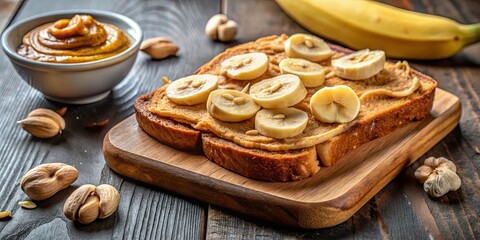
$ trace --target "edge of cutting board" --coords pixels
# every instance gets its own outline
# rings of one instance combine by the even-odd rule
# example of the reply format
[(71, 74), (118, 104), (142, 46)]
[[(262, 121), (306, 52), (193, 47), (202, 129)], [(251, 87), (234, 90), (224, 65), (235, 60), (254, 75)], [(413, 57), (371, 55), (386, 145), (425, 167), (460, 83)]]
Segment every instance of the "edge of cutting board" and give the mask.
[(347, 220), (361, 207), (405, 168), (414, 162), (449, 133), (458, 123), (461, 113), (461, 105), (457, 96), (437, 88), (431, 115), (420, 121), (412, 123), (388, 135), (361, 146), (348, 154), (333, 166), (321, 168), (320, 172), (311, 178), (299, 181), (283, 183), (262, 182), (246, 178), (222, 168), (208, 160), (201, 154), (183, 152), (164, 145), (149, 136), (138, 126), (134, 115), (113, 127), (105, 136), (103, 150), (107, 165), (118, 174), (186, 196), (279, 224), (312, 229), (334, 226)]

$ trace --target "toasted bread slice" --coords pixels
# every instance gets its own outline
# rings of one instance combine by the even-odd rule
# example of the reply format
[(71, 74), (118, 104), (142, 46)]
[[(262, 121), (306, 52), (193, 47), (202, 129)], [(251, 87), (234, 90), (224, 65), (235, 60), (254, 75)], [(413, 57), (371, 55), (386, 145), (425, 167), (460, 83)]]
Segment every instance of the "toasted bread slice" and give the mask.
[(201, 143), (201, 133), (187, 125), (167, 118), (163, 118), (149, 111), (147, 111), (154, 93), (152, 92), (141, 96), (136, 100), (134, 106), (137, 122), (142, 129), (152, 137), (165, 144), (178, 149), (186, 151), (201, 151), (202, 148)]
[(154, 92), (152, 92), (139, 97), (134, 104), (136, 119), (140, 127), (148, 134), (162, 143), (181, 150), (193, 152), (203, 150), (208, 159), (227, 169), (253, 179), (268, 181), (288, 181), (301, 179), (312, 176), (319, 170), (319, 164), (315, 147), (311, 147), (303, 149), (287, 151), (272, 152), (265, 150), (244, 148), (234, 143), (220, 138), (208, 133), (203, 133), (190, 127), (186, 124), (175, 121), (171, 119), (161, 117), (148, 111), (149, 105)]
[[(281, 141), (268, 139), (263, 136), (253, 137), (244, 135), (246, 129), (251, 129), (253, 121), (231, 124), (222, 122), (210, 117), (202, 104), (190, 107), (177, 106), (168, 101), (164, 94), (164, 86), (153, 93), (147, 94), (139, 98), (135, 104), (137, 119), (141, 128), (161, 142), (182, 150), (197, 151), (201, 148), (208, 158), (223, 167), (250, 178), (267, 181), (286, 181), (302, 179), (314, 175), (319, 169), (317, 157), (324, 166), (332, 165), (348, 152), (357, 147), (376, 138), (381, 137), (411, 122), (425, 117), (431, 110), (436, 82), (430, 78), (409, 68), (405, 63), (398, 70), (396, 64), (389, 62), (382, 76), (364, 81), (349, 81), (334, 77), (327, 78), (325, 85), (332, 86), (341, 84), (350, 86), (359, 95), (373, 89), (384, 88), (395, 91), (399, 91), (409, 88), (413, 81), (412, 76), (419, 78), (420, 86), (413, 94), (400, 98), (377, 96), (362, 101), (362, 110), (355, 120), (347, 124), (326, 124), (318, 122), (312, 117), (306, 131), (298, 137)], [(269, 70), (254, 82), (279, 74), (278, 62), (285, 57), (283, 51), (283, 42), (287, 37), (283, 35), (263, 38), (256, 41), (231, 48), (200, 68), (196, 73), (220, 74), (220, 63), (230, 56), (249, 52), (262, 51), (268, 54), (270, 58)], [(223, 77), (219, 85), (223, 88), (241, 89), (249, 81), (237, 81)], [(315, 138), (318, 134), (342, 127), (341, 132), (325, 139)], [(308, 99), (318, 88), (310, 89), (306, 99), (294, 107), (308, 111)], [(352, 51), (332, 45), (332, 49), (340, 56)], [(313, 138), (319, 142), (305, 141)], [(257, 144), (258, 139), (267, 144)], [(295, 144), (303, 140), (304, 145)], [(330, 61), (321, 64), (328, 66)], [(228, 135), (221, 134), (230, 131)], [(229, 140), (228, 136), (235, 136)]]

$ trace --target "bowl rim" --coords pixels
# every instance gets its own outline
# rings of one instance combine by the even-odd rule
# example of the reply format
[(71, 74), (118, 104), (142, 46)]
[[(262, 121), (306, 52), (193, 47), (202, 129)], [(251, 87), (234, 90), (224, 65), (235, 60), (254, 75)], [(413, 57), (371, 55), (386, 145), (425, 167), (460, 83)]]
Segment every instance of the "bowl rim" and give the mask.
[[(123, 61), (131, 55), (137, 52), (143, 39), (143, 31), (139, 24), (127, 16), (117, 13), (103, 10), (85, 9), (77, 9), (73, 10), (64, 10), (48, 12), (36, 15), (17, 21), (6, 28), (3, 32), (1, 38), (1, 42), (3, 50), (8, 56), (18, 64), (27, 65), (31, 68), (51, 69), (60, 70), (78, 70), (104, 67)], [(125, 23), (132, 28), (138, 33), (138, 36), (132, 36), (132, 43), (129, 48), (118, 54), (107, 58), (93, 61), (77, 63), (62, 63), (42, 62), (26, 58), (17, 54), (15, 50), (11, 48), (7, 42), (7, 38), (14, 30), (23, 25), (30, 22), (43, 18), (66, 15), (73, 15), (76, 14), (87, 14), (95, 16), (95, 15), (104, 17), (117, 19)], [(126, 32), (123, 28), (122, 30)]]

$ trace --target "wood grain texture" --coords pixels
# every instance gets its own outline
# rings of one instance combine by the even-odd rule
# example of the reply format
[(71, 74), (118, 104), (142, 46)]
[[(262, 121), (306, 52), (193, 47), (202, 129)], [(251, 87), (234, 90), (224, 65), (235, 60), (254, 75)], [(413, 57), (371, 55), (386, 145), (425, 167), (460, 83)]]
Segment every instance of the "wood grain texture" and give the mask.
[[(421, 156), (446, 135), (457, 125), (461, 112), (460, 104), (458, 98), (440, 89), (437, 89), (431, 116), (400, 129), (384, 137), (377, 139), (358, 148), (348, 154), (339, 162), (332, 166), (323, 168), (313, 177), (301, 181), (278, 183), (255, 181), (233, 173), (211, 162), (201, 154), (188, 153), (174, 149), (160, 143), (141, 130), (133, 116), (117, 125), (107, 133), (104, 143), (104, 153), (106, 161), (110, 168), (122, 175), (175, 192), (185, 196), (194, 198), (279, 224), (305, 228), (322, 228), (336, 225), (347, 220), (362, 206), (402, 170)], [(127, 137), (130, 141), (124, 141)]]
[[(205, 225), (206, 205), (198, 202), (185, 199), (159, 189), (125, 179), (113, 173), (105, 164), (102, 153), (102, 140), (108, 129), (133, 113), (132, 103), (139, 95), (159, 87), (162, 83), (160, 79), (164, 75), (174, 79), (191, 73), (204, 62), (224, 50), (224, 45), (211, 43), (203, 34), (203, 28), (209, 16), (217, 12), (219, 8), (218, 1), (116, 1), (56, 1), (52, 0), (32, 1), (26, 0), (15, 16), (14, 21), (45, 12), (66, 9), (92, 8), (112, 11), (126, 15), (138, 22), (144, 30), (145, 37), (164, 36), (171, 38), (181, 49), (178, 56), (160, 61), (152, 61), (145, 54), (139, 53), (136, 64), (130, 75), (116, 87), (108, 98), (98, 103), (81, 106), (69, 106), (65, 116), (67, 128), (60, 136), (44, 140), (31, 137), (14, 122), (25, 117), (28, 112), (38, 107), (57, 109), (65, 105), (45, 100), (41, 94), (27, 85), (16, 73), (3, 52), (0, 53), (0, 103), (3, 114), (0, 118), (0, 197), (0, 210), (12, 210), (12, 218), (7, 221), (0, 221), (0, 239), (65, 239), (66, 237), (76, 239), (117, 239), (121, 238), (180, 239), (203, 239), (203, 229)], [(118, 212), (108, 218), (85, 226), (71, 222), (64, 217), (62, 210), (64, 201), (75, 188), (86, 183), (100, 184), (105, 183), (113, 185), (120, 191), (121, 200)], [(69, 188), (46, 201), (37, 202), (39, 207), (32, 211), (19, 208), (17, 202), (28, 198), (20, 189), (19, 181), (23, 174), (34, 166), (48, 162), (62, 162), (76, 166), (80, 173), (78, 180)], [(85, 129), (85, 124), (101, 121), (108, 118), (111, 122), (98, 132)]]
[[(132, 238), (137, 235), (146, 238), (170, 238), (179, 231), (185, 231), (176, 238), (243, 239), (377, 239), (381, 238), (402, 239), (474, 239), (480, 236), (479, 170), (480, 166), (480, 100), (480, 43), (466, 48), (463, 52), (449, 59), (437, 61), (411, 62), (413, 66), (438, 80), (440, 87), (453, 93), (460, 98), (463, 108), (460, 126), (445, 138), (369, 201), (351, 218), (339, 226), (315, 231), (294, 229), (275, 226), (221, 209), (208, 207), (204, 204), (190, 201), (171, 193), (118, 177), (105, 167), (101, 151), (101, 140), (108, 129), (133, 113), (132, 105), (135, 97), (161, 86), (160, 76), (166, 75), (172, 79), (190, 74), (199, 66), (229, 46), (272, 34), (302, 32), (306, 31), (286, 16), (272, 0), (225, 1), (225, 11), (241, 25), (237, 41), (226, 44), (209, 42), (203, 35), (203, 26), (208, 18), (219, 11), (220, 6), (217, 0), (204, 0), (196, 2), (187, 0), (171, 1), (120, 1), (26, 0), (17, 16), (16, 20), (49, 11), (76, 8), (93, 8), (115, 11), (129, 16), (140, 23), (145, 32), (145, 37), (166, 35), (181, 43), (179, 57), (158, 61), (151, 61), (142, 53), (138, 57), (134, 72), (103, 102), (84, 106), (70, 106), (66, 116), (68, 127), (63, 136), (49, 140), (41, 140), (32, 138), (19, 129), (14, 122), (23, 117), (34, 107), (60, 108), (64, 105), (45, 100), (39, 93), (26, 85), (14, 71), (4, 54), (0, 50), (0, 108), (3, 113), (0, 118), (0, 210), (9, 209), (14, 211), (14, 217), (7, 221), (0, 221), (0, 239), (46, 238), (51, 239), (106, 239)], [(97, 183), (112, 178), (119, 180), (122, 193), (122, 206), (140, 211), (130, 214), (138, 219), (126, 218), (127, 208), (117, 215), (114, 225), (109, 221), (101, 221), (88, 226), (80, 226), (67, 221), (60, 210), (68, 194), (81, 184), (89, 182)], [(19, 190), (18, 181), (28, 169), (41, 163), (55, 161), (67, 162), (81, 167), (80, 179), (71, 187), (47, 201), (41, 202), (36, 210), (30, 211), (18, 208), (17, 202), (27, 197)], [(412, 177), (413, 172), (427, 156), (442, 156), (452, 159), (458, 166), (463, 183), (461, 190), (439, 199), (430, 199)], [(449, 17), (464, 23), (480, 22), (480, 0), (381, 0), (399, 7)], [(99, 132), (85, 131), (84, 124), (109, 118), (111, 123)], [(150, 213), (135, 204), (145, 204), (152, 199), (160, 203), (149, 208)], [(143, 217), (148, 215), (150, 220), (163, 216), (153, 224), (147, 224)], [(181, 15), (187, 13), (186, 21)], [(159, 201), (172, 197), (170, 201)], [(17, 0), (0, 0), (6, 2)]]
[[(433, 215), (422, 220), (423, 225), (433, 230), (438, 229), (441, 235), (446, 239), (474, 239), (480, 237), (480, 202), (479, 198), (480, 188), (480, 179), (479, 175), (480, 165), (480, 96), (480, 83), (479, 79), (480, 73), (480, 43), (468, 47), (460, 53), (449, 59), (414, 63), (413, 67), (427, 73), (439, 82), (439, 87), (447, 89), (461, 99), (463, 111), (459, 126), (450, 134), (424, 156), (444, 156), (454, 161), (459, 169), (459, 175), (462, 179), (462, 185), (461, 190), (436, 199), (430, 198), (420, 191), (402, 190), (415, 209), (423, 210), (426, 216)], [(415, 10), (448, 17), (462, 23), (475, 23), (480, 22), (480, 1), (441, 1), (442, 3), (427, 1), (422, 1), (415, 4)], [(415, 163), (410, 169), (399, 176), (400, 180), (408, 181), (401, 188), (405, 188), (414, 182), (411, 178), (412, 173), (419, 163)], [(415, 201), (420, 198), (426, 199), (423, 201)], [(423, 216), (419, 212), (417, 216)]]

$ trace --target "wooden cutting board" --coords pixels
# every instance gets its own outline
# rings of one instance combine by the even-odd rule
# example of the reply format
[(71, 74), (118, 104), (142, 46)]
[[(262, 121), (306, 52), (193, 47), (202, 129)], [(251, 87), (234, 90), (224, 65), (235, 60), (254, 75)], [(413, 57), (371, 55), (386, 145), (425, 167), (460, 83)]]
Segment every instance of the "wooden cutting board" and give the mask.
[(133, 115), (111, 129), (104, 138), (104, 153), (106, 162), (110, 168), (121, 175), (163, 188), (180, 194), (262, 219), (281, 224), (305, 228), (322, 228), (336, 225), (345, 221), (400, 172), (415, 161), (449, 133), (458, 123), (461, 113), (461, 105), (457, 97), (437, 88), (432, 114), (423, 120), (413, 123), (386, 136), (359, 147), (333, 166), (321, 168), (314, 177), (296, 182), (278, 183), (256, 181), (241, 176), (222, 168), (206, 159), (203, 155), (183, 152), (164, 145), (147, 135), (137, 124)]

